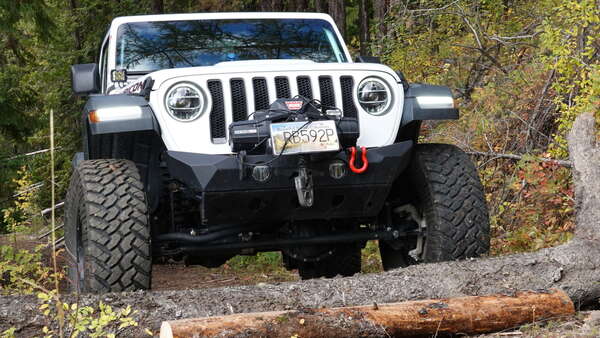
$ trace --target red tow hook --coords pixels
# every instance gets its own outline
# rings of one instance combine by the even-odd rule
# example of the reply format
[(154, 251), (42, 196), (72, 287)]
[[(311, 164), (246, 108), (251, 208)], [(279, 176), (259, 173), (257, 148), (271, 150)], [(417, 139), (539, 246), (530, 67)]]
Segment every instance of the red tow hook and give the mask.
[(349, 148), (351, 153), (350, 155), (349, 166), (352, 172), (359, 174), (363, 173), (367, 170), (368, 166), (367, 154), (367, 150), (365, 147), (361, 147), (362, 156), (361, 157), (362, 163), (363, 161), (362, 167), (358, 168), (356, 168), (354, 163), (356, 158), (356, 147), (351, 147)]

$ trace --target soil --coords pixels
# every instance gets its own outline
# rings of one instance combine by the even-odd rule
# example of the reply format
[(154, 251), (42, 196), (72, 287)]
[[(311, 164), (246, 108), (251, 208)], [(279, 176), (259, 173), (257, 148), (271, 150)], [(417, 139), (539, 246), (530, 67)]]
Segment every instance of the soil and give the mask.
[(225, 268), (215, 268), (211, 269), (200, 266), (186, 266), (182, 264), (167, 264), (165, 265), (153, 265), (152, 280), (152, 289), (155, 291), (178, 290), (185, 290), (203, 288), (211, 288), (231, 286), (250, 285), (262, 283), (275, 283), (298, 280), (299, 278), (297, 272), (290, 272), (290, 274), (258, 272), (253, 272), (246, 273)]

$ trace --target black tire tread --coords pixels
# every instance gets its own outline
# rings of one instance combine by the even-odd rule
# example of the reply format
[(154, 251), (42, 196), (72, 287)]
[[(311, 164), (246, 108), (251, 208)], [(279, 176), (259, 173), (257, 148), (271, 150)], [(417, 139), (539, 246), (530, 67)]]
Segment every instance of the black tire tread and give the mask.
[[(144, 290), (150, 288), (151, 276), (150, 232), (145, 194), (139, 172), (135, 164), (128, 160), (102, 159), (82, 161), (74, 171), (66, 201), (67, 215), (65, 232), (76, 231), (76, 217), (80, 217), (82, 226), (82, 234), (86, 265), (84, 285), (79, 287), (82, 291), (99, 293)], [(74, 243), (70, 240), (70, 251), (74, 254)]]
[(469, 156), (456, 146), (445, 144), (419, 144), (416, 149), (410, 169), (411, 176), (415, 178), (417, 193), (427, 220), (433, 220), (428, 226), (424, 257), (425, 261), (433, 262), (462, 259), (480, 256), (489, 252), (490, 244), (490, 236), (489, 217), (483, 189), (476, 169)]

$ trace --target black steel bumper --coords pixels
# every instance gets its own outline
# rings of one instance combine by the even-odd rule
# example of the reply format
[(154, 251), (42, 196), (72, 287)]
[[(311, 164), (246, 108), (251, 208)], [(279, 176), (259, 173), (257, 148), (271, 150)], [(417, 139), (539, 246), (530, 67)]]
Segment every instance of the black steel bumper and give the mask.
[[(383, 206), (392, 184), (398, 176), (409, 165), (413, 144), (411, 140), (383, 147), (368, 149), (367, 156), (369, 164), (367, 171), (361, 174), (354, 174), (347, 166), (349, 156), (345, 151), (312, 155), (304, 163), (312, 175), (314, 186), (314, 203), (312, 207), (306, 208), (299, 206), (293, 178), (298, 175), (301, 156), (293, 155), (282, 156), (273, 161), (274, 155), (257, 155), (245, 157), (243, 167), (237, 155), (211, 155), (168, 151), (167, 156), (167, 165), (171, 176), (191, 190), (200, 203), (203, 223), (208, 224), (240, 224), (269, 221), (371, 217), (377, 215)], [(270, 169), (270, 179), (265, 182), (259, 182), (252, 177), (253, 165), (268, 162)], [(339, 179), (331, 178), (329, 167), (333, 161), (343, 161), (346, 165), (346, 175)]]

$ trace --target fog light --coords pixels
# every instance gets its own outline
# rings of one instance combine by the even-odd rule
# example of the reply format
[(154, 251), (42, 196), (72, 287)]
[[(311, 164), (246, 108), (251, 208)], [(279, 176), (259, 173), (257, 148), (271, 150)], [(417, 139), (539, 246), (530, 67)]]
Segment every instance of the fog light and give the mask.
[(335, 161), (330, 164), (329, 169), (330, 176), (335, 179), (340, 179), (346, 176), (346, 164), (342, 161)]
[(254, 167), (252, 172), (252, 176), (256, 181), (261, 182), (265, 182), (270, 178), (271, 174), (269, 166), (265, 165), (259, 165)]

